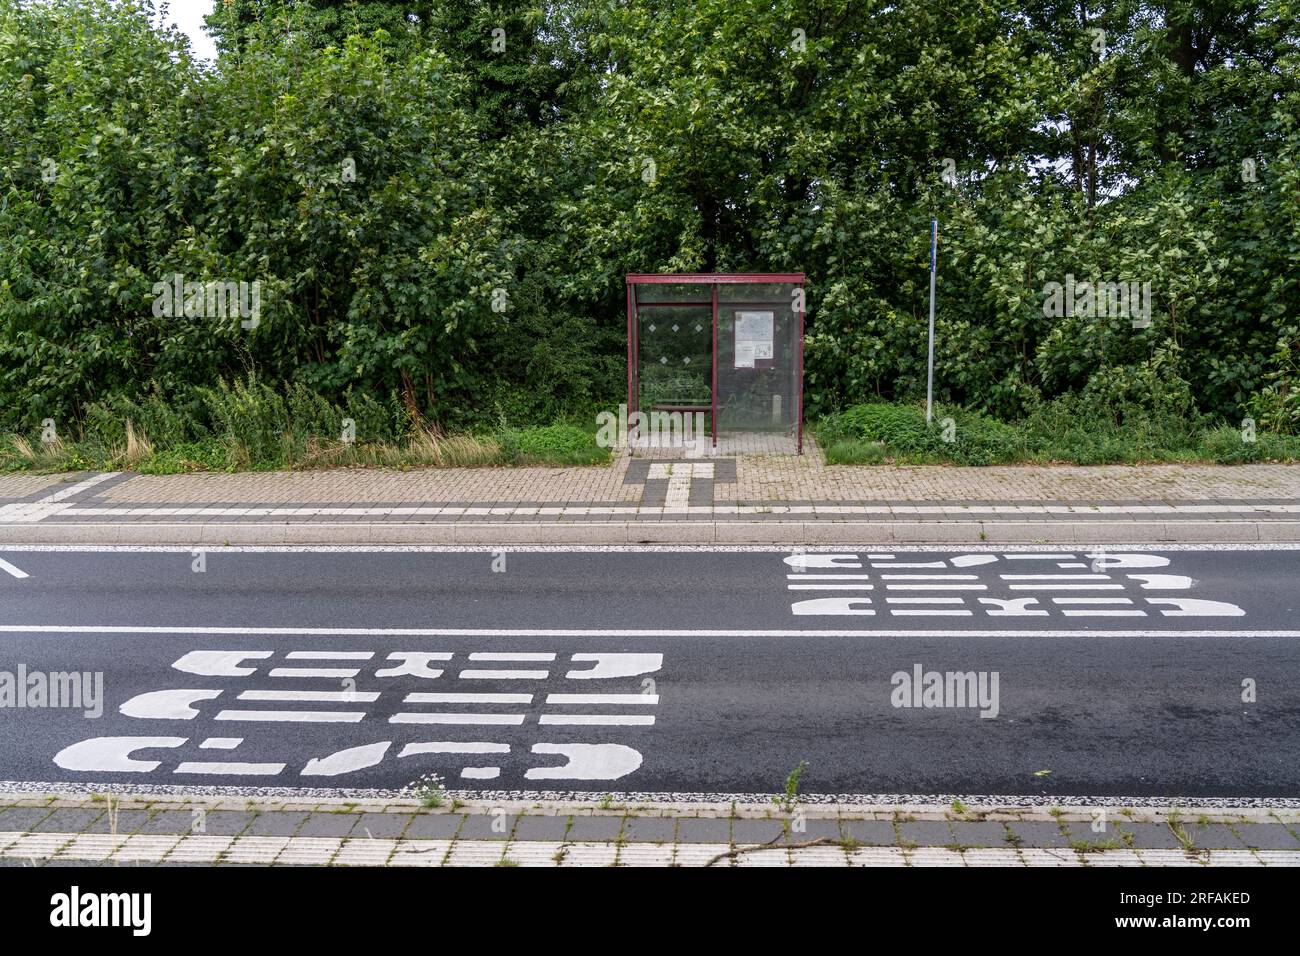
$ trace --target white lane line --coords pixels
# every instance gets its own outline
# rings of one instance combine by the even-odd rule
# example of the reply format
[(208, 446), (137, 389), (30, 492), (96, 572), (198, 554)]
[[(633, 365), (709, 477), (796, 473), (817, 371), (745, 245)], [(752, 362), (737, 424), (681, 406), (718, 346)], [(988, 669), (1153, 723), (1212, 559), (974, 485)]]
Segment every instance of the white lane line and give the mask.
[(801, 573), (787, 574), (787, 579), (795, 581), (804, 580), (866, 580), (870, 579), (871, 575), (865, 574), (823, 574)]
[(375, 702), (381, 695), (377, 692), (337, 691), (309, 691), (247, 690), (238, 695), (237, 700), (289, 702), (347, 703), (356, 702)]
[(1053, 603), (1060, 605), (1088, 605), (1111, 604), (1121, 604), (1130, 605), (1134, 602), (1129, 598), (1104, 598), (1076, 597), (1074, 598), (1053, 598)]
[(287, 659), (306, 660), (371, 660), (374, 656), (374, 652), (330, 651), (291, 651), (286, 654)]
[(788, 584), (787, 589), (792, 591), (803, 590), (874, 590), (874, 585), (868, 584)]
[(510, 753), (510, 748), (509, 744), (490, 742), (455, 742), (436, 741), (432, 742), (415, 742), (406, 744), (399, 754), (399, 758), (422, 754), (467, 754)]
[(323, 711), (267, 711), (245, 710), (225, 710), (218, 713), (214, 719), (228, 721), (335, 723), (358, 722), (364, 718), (364, 712)]
[(457, 675), (462, 679), (504, 680), (519, 679), (534, 679), (539, 680), (547, 678), (549, 672), (545, 670), (500, 670), (478, 669), (464, 669)]
[(489, 693), (440, 693), (412, 692), (403, 697), (403, 702), (413, 704), (421, 703), (502, 704), (532, 704), (533, 694)]
[(1062, 614), (1067, 617), (1146, 617), (1146, 612), (1141, 610), (1099, 609), (1062, 609)]
[(473, 661), (498, 662), (553, 662), (557, 655), (552, 652), (474, 652), (469, 655), (469, 659)]
[(1013, 584), (1008, 586), (1009, 590), (1123, 590), (1124, 586), (1120, 584), (1066, 584), (1043, 583), (1039, 584)]
[(553, 693), (547, 695), (546, 704), (569, 705), (600, 704), (605, 705), (657, 705), (660, 697), (656, 694), (602, 694), (598, 693), (586, 694), (573, 694)]
[(1113, 580), (1109, 574), (1003, 574), (999, 577), (1004, 580), (1049, 581), (1084, 580), (1102, 581)]
[[(209, 553), (300, 554), (441, 553), (452, 554), (480, 554), (498, 552), (502, 545), (261, 545), (214, 545), (203, 546)], [(518, 554), (569, 553), (705, 553), (710, 554), (741, 553), (790, 555), (791, 545), (716, 544), (556, 545), (509, 545), (511, 551)], [(1112, 551), (1152, 553), (1202, 552), (1206, 553), (1300, 551), (1300, 543), (1184, 543), (1130, 541), (1105, 545)], [(17, 552), (119, 553), (191, 553), (194, 545), (52, 544), (6, 544), (3, 550)], [(1035, 546), (1009, 544), (993, 545), (972, 543), (959, 546), (912, 544), (900, 546), (899, 553), (957, 553), (1004, 554), (1007, 558), (1018, 557), (1015, 551)], [(844, 545), (803, 545), (800, 557), (843, 553)], [(1056, 552), (1053, 557), (1068, 557), (1070, 552)], [(869, 560), (882, 557), (869, 553)]]
[(963, 604), (965, 599), (960, 597), (887, 597), (886, 602), (891, 605), (898, 604), (923, 604), (927, 605), (936, 604)]
[(656, 718), (652, 715), (557, 715), (543, 714), (539, 719), (539, 724), (546, 725), (573, 726), (640, 726), (653, 725)]
[(522, 725), (526, 715), (520, 714), (433, 713), (417, 713), (399, 712), (390, 717), (389, 722), (397, 724), (481, 725)]
[(929, 609), (914, 608), (912, 609), (894, 608), (889, 610), (892, 616), (916, 616), (920, 617), (937, 616), (960, 616), (967, 617), (972, 616), (972, 612), (968, 610), (942, 609), (933, 608)]
[(355, 677), (360, 673), (359, 669), (339, 668), (272, 668), (269, 672), (270, 677), (332, 678), (341, 679)]
[(259, 775), (274, 776), (283, 771), (286, 765), (281, 763), (201, 762), (182, 762), (176, 768), (174, 772), (178, 774), (239, 775)]
[(184, 635), (322, 636), (355, 637), (583, 638), (740, 638), (909, 637), (1101, 637), (1300, 637), (1300, 629), (1252, 629), (1232, 630), (1197, 628), (1092, 631), (1088, 630), (1045, 630), (1029, 627), (1008, 630), (950, 629), (935, 630), (915, 629), (890, 630), (858, 628), (802, 629), (510, 629), (354, 628), (289, 628), (283, 627), (64, 625), (20, 625), (0, 624), (0, 633), (31, 633), (129, 635), (167, 634)]
[(958, 574), (926, 575), (918, 574), (880, 574), (881, 580), (916, 581), (971, 581), (978, 580), (978, 575)]
[(887, 590), (941, 590), (945, 591), (962, 590), (987, 590), (987, 586), (982, 584), (888, 584)]
[(16, 578), (21, 579), (30, 577), (27, 573), (7, 561), (0, 559), (0, 569), (6, 572)]

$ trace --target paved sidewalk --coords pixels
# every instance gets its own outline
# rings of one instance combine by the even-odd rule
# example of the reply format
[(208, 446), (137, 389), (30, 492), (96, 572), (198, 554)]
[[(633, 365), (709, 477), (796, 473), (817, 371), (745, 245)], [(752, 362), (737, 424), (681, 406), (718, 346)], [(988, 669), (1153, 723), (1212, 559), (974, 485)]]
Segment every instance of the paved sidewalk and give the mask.
[(799, 805), (786, 812), (774, 805), (629, 807), (533, 803), (422, 808), (412, 801), (306, 802), (260, 799), (40, 796), (0, 797), (0, 865), (33, 865), (612, 866), (1300, 866), (1300, 810), (1163, 810), (1081, 807), (1048, 811), (1007, 808), (912, 809), (882, 807)]
[(695, 459), (618, 456), (608, 467), (382, 470), (378, 469), (156, 476), (122, 473), (0, 476), (0, 543), (151, 543), (160, 544), (359, 543), (426, 544), (547, 543), (954, 543), (984, 541), (1000, 543), (1214, 542), (1300, 542), (1300, 465), (1043, 467), (827, 466), (812, 445), (804, 456), (763, 454)]

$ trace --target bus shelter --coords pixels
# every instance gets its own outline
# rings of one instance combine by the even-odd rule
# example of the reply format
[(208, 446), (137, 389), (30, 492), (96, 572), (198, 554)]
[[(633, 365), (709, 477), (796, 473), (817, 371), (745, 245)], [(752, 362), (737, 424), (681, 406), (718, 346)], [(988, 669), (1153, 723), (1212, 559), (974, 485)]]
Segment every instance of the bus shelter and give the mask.
[(802, 454), (803, 384), (804, 273), (761, 274), (630, 274), (626, 277), (628, 341), (627, 412), (707, 414), (712, 445), (718, 448), (719, 438), (754, 433), (784, 433)]

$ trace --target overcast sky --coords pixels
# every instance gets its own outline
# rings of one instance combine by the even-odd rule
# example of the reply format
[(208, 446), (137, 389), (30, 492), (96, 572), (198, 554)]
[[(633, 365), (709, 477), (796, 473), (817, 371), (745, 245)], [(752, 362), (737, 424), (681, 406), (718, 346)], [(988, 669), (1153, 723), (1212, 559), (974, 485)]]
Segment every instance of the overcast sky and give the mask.
[(202, 28), (204, 18), (213, 8), (214, 0), (170, 0), (166, 21), (177, 26), (189, 36), (192, 49), (199, 58), (214, 59), (216, 54), (213, 42)]

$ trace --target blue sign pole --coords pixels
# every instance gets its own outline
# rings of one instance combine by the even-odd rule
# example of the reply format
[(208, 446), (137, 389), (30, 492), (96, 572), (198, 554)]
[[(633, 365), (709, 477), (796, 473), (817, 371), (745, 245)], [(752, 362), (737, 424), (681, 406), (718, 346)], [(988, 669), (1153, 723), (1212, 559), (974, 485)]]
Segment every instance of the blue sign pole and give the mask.
[(933, 410), (934, 352), (935, 324), (935, 299), (937, 256), (937, 219), (932, 219), (930, 279), (929, 322), (928, 347), (927, 399), (926, 418), (927, 423), (932, 422)]

